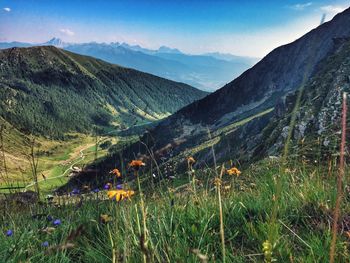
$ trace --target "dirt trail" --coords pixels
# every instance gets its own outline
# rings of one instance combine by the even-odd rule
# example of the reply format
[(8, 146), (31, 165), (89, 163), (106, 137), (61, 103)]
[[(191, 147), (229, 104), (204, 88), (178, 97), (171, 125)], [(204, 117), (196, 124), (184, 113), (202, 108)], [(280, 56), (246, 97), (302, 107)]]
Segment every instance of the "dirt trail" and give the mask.
[[(87, 150), (87, 149), (96, 144), (87, 144), (89, 145), (82, 146), (77, 148), (79, 156), (75, 157), (75, 159), (70, 158), (69, 160), (71, 160), (70, 163), (71, 165), (61, 174), (57, 176), (47, 178), (38, 180), (38, 183), (45, 181), (45, 182), (50, 180), (60, 178), (66, 176), (67, 173), (73, 169), (73, 166), (83, 160), (84, 160), (85, 156), (83, 151)], [(25, 186), (24, 191), (28, 188), (31, 187), (36, 183), (34, 182), (31, 183)], [(76, 156), (75, 152), (74, 151), (74, 156)]]
[(67, 165), (74, 161), (75, 159), (81, 155), (81, 151), (85, 150), (95, 145), (95, 143), (91, 143), (89, 144), (80, 146), (74, 149), (74, 150), (70, 155), (69, 159), (60, 161), (59, 165)]

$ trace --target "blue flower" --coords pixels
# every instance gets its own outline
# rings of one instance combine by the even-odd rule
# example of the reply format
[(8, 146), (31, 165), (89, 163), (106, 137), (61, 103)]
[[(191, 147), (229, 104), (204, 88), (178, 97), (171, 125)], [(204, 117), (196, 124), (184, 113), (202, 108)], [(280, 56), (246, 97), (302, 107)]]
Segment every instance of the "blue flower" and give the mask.
[(93, 190), (94, 193), (98, 193), (100, 190), (97, 188)]
[(107, 190), (111, 189), (112, 185), (111, 183), (107, 183), (104, 187), (105, 190)]
[(9, 229), (9, 230), (6, 231), (6, 236), (9, 237), (13, 236), (13, 231)]
[(116, 189), (121, 190), (123, 189), (123, 185), (122, 184), (118, 184), (116, 187)]
[(81, 192), (79, 191), (81, 190), (74, 188), (71, 193), (73, 195), (77, 195)]
[(47, 221), (51, 222), (53, 219), (54, 218), (50, 215), (47, 216)]
[(48, 241), (46, 241), (42, 243), (43, 248), (44, 247), (48, 247), (49, 245)]
[(57, 219), (53, 221), (53, 225), (56, 226), (62, 225), (61, 224), (61, 220), (59, 219)]

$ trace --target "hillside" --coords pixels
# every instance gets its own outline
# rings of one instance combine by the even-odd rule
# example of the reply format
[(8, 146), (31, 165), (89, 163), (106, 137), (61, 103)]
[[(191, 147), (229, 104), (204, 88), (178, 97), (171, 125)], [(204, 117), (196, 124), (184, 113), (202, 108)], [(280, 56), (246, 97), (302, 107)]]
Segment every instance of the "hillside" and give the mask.
[(184, 84), (171, 81), (134, 70), (110, 64), (94, 58), (79, 55), (50, 46), (19, 48), (0, 50), (0, 85), (1, 91), (0, 116), (23, 132), (44, 135), (50, 137), (58, 137), (67, 132), (91, 132), (95, 125), (103, 129), (110, 127), (124, 128), (161, 119), (173, 113), (182, 107), (205, 96), (206, 93)]
[[(340, 139), (341, 121), (341, 112), (342, 96), (343, 92), (349, 93), (350, 89), (350, 38), (342, 38), (336, 40), (336, 47), (331, 55), (321, 63), (317, 72), (304, 87), (304, 91), (301, 97), (300, 106), (296, 115), (295, 126), (291, 135), (290, 146), (289, 151), (295, 154), (299, 154), (305, 158), (311, 159), (316, 157), (322, 159), (329, 159), (338, 152)], [(263, 156), (275, 154), (282, 151), (284, 147), (284, 142), (290, 129), (289, 125), (293, 112), (293, 106), (296, 100), (297, 94), (293, 92), (278, 104), (274, 115), (267, 127), (263, 130), (261, 142), (255, 151), (254, 155), (261, 155)]]
[[(284, 96), (297, 90), (304, 81), (308, 80), (318, 72), (320, 65), (337, 47), (336, 39), (350, 36), (350, 8), (335, 16), (333, 20), (318, 27), (292, 43), (275, 49), (257, 64), (227, 85), (206, 97), (185, 107), (159, 124), (158, 128), (153, 130), (152, 137), (156, 138), (155, 149), (161, 149), (169, 143), (177, 144), (175, 151), (180, 151), (189, 147), (193, 147), (197, 140), (201, 142), (208, 138), (208, 129), (212, 134), (233, 124), (254, 116), (276, 106)], [(247, 138), (249, 132), (259, 134), (264, 126), (268, 123), (274, 113), (270, 113), (259, 119), (248, 128), (235, 133), (235, 140), (239, 144), (243, 141), (248, 143), (252, 142)], [(240, 148), (235, 148), (236, 154)], [(165, 133), (168, 136), (160, 136)]]
[[(350, 36), (350, 8), (343, 12), (339, 14), (331, 21), (320, 26), (289, 45), (283, 46), (273, 51), (255, 66), (221, 89), (200, 100), (185, 107), (159, 124), (156, 128), (145, 134), (141, 140), (152, 150), (154, 156), (150, 159), (148, 151), (143, 144), (136, 144), (123, 151), (123, 156), (129, 158), (135, 155), (151, 162), (155, 158), (160, 166), (175, 165), (174, 172), (187, 168), (183, 158), (191, 154), (198, 160), (197, 167), (213, 163), (211, 146), (213, 146), (218, 161), (237, 160), (249, 162), (260, 159), (269, 154), (280, 154), (281, 146), (274, 150), (274, 144), (269, 137), (274, 135), (279, 137), (281, 130), (272, 132), (272, 128), (289, 126), (288, 117), (274, 116), (281, 113), (281, 101), (286, 101), (293, 108), (294, 102), (292, 98), (301, 85), (308, 87), (314, 83), (312, 77), (318, 76), (317, 86), (331, 87), (327, 84), (330, 80), (323, 77), (325, 67), (330, 78), (339, 78), (333, 74), (343, 62), (346, 66), (347, 53), (339, 53), (337, 59), (333, 61), (331, 57), (339, 51), (339, 44), (345, 36)], [(109, 169), (112, 164), (109, 158), (100, 164), (101, 169)], [(284, 141), (280, 139), (279, 143), (283, 146)], [(320, 95), (316, 89), (314, 96)], [(309, 108), (302, 108), (305, 113)], [(345, 76), (338, 77), (347, 80)], [(328, 102), (327, 107), (332, 107)]]

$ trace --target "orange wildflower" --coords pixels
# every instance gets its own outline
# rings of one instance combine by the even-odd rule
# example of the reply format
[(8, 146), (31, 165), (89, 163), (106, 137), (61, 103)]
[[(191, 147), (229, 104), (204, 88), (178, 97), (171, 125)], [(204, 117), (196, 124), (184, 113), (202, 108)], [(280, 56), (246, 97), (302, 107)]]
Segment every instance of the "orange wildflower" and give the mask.
[(196, 161), (193, 157), (189, 156), (188, 158), (187, 156), (187, 161), (190, 166), (192, 166)]
[(231, 168), (226, 171), (228, 175), (234, 175), (239, 176), (241, 174), (241, 170), (240, 172), (236, 167), (233, 167)]
[(130, 190), (112, 190), (107, 192), (107, 195), (109, 199), (115, 199), (116, 201), (120, 201), (125, 199), (129, 199), (134, 195), (134, 191)]
[(110, 172), (110, 173), (115, 175), (117, 178), (121, 177), (121, 175), (120, 171), (116, 168), (114, 169)]
[(129, 166), (135, 169), (136, 170), (137, 170), (141, 167), (146, 165), (145, 163), (140, 160), (132, 160), (129, 164)]
[(125, 190), (124, 196), (129, 199), (136, 193), (132, 190)]
[(346, 231), (343, 233), (347, 236), (346, 237), (350, 239), (350, 231)]

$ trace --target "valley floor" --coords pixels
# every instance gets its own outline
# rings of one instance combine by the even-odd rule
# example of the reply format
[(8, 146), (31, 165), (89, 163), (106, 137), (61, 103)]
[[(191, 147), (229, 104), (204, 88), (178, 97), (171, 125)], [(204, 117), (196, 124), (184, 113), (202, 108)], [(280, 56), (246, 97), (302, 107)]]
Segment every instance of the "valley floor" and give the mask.
[[(75, 167), (80, 169), (97, 158), (101, 158), (107, 154), (108, 148), (103, 149), (99, 146), (96, 150), (96, 146), (108, 141), (112, 144), (116, 144), (119, 138), (115, 136), (111, 137), (107, 133), (105, 137), (80, 134), (69, 134), (65, 140), (51, 140), (41, 137), (30, 137), (9, 126), (3, 133), (3, 137), (0, 158), (0, 193), (7, 193), (13, 188), (33, 190), (33, 174), (31, 168), (31, 159), (30, 155), (32, 146), (34, 145), (34, 152), (35, 159), (38, 163), (37, 172), (39, 184), (43, 194), (48, 194), (68, 181), (70, 175)], [(34, 144), (32, 140), (34, 138)]]

